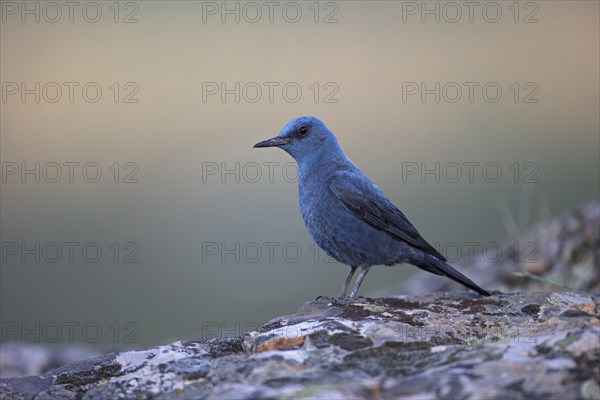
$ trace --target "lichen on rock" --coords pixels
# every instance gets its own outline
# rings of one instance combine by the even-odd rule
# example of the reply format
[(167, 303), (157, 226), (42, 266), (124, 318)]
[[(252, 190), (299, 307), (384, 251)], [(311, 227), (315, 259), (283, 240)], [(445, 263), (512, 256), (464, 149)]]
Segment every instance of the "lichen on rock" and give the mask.
[(58, 368), (42, 376), (3, 379), (0, 384), (0, 397), (8, 399), (88, 399), (122, 398), (173, 399), (235, 398), (242, 399), (271, 398), (479, 398), (536, 398), (559, 399), (573, 398), (598, 399), (600, 363), (600, 297), (561, 292), (495, 294), (488, 298), (475, 296), (467, 292), (453, 292), (410, 297), (405, 296), (332, 303), (321, 301), (305, 303), (296, 314), (275, 319), (243, 337), (179, 342), (144, 350), (115, 353)]

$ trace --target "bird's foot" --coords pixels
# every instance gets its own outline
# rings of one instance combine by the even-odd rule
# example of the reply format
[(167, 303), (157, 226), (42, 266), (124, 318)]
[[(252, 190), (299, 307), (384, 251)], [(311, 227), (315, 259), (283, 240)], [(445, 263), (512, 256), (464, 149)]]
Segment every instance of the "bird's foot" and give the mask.
[(372, 303), (373, 299), (368, 297), (360, 296), (331, 296), (333, 297), (327, 296), (318, 296), (315, 301), (324, 300), (329, 302), (333, 305), (346, 305), (355, 302), (363, 302)]
[(336, 296), (331, 299), (331, 303), (334, 305), (346, 305), (350, 303), (354, 300), (352, 297), (346, 296)]
[(372, 298), (363, 296), (349, 296), (345, 297), (339, 298), (342, 302), (347, 303), (374, 303), (374, 301)]
[(324, 300), (333, 304), (345, 304), (351, 301), (352, 299), (351, 297), (345, 296), (327, 296), (321, 295), (316, 298), (316, 301)]
[(340, 304), (346, 302), (348, 302), (352, 300), (352, 298), (348, 296), (329, 296), (321, 295), (316, 298), (316, 301), (325, 301), (330, 302), (336, 304)]

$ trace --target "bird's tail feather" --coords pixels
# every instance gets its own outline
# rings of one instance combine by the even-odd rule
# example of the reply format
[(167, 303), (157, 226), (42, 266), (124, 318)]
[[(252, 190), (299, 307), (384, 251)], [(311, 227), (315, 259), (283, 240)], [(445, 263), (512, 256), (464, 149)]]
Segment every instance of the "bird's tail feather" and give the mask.
[(446, 263), (434, 257), (429, 257), (426, 263), (418, 263), (418, 267), (427, 271), (439, 275), (443, 275), (485, 296), (490, 296), (491, 294), (477, 285), (471, 280), (461, 273)]

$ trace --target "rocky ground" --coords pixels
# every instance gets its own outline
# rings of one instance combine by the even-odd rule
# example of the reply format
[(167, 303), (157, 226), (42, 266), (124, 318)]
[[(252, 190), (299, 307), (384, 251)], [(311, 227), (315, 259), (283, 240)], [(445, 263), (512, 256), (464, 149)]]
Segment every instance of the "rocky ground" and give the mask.
[(502, 288), (490, 297), (481, 297), (464, 290), (449, 292), (452, 282), (426, 274), (416, 276), (397, 290), (402, 296), (389, 295), (343, 303), (316, 301), (305, 303), (296, 314), (275, 319), (245, 336), (207, 341), (184, 341), (148, 349), (115, 353), (55, 368), (42, 375), (0, 379), (0, 399), (240, 399), (311, 398), (315, 399), (394, 398), (421, 399), (600, 399), (600, 203), (595, 201), (552, 220), (542, 222), (522, 237), (539, 245), (536, 260), (515, 257), (507, 251), (505, 258), (492, 265), (485, 259), (458, 267), (484, 287)]
[(553, 399), (600, 399), (600, 341), (600, 297), (561, 292), (496, 294), (491, 297), (478, 297), (466, 291), (422, 296), (409, 296), (357, 301), (341, 304), (319, 301), (305, 303), (296, 314), (279, 318), (246, 336), (202, 342), (194, 341), (178, 342), (145, 350), (115, 353), (55, 369), (42, 376), (3, 379), (0, 384), (0, 396), (4, 399), (103, 399), (107, 398), (168, 399), (217, 398), (222, 399), (295, 398), (344, 399), (348, 398), (481, 399), (501, 398), (506, 399), (536, 398)]

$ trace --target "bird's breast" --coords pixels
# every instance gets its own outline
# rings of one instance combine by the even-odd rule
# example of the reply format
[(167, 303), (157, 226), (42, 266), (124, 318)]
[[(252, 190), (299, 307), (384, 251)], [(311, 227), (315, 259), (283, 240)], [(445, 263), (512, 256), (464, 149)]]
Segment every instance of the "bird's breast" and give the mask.
[(368, 266), (385, 263), (384, 254), (389, 253), (393, 240), (383, 233), (374, 229), (359, 219), (346, 209), (341, 202), (329, 188), (327, 183), (316, 182), (308, 180), (299, 181), (299, 196), (301, 213), (305, 224), (314, 241), (329, 255), (341, 263), (359, 266)]

